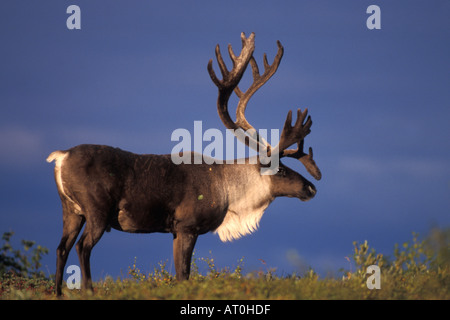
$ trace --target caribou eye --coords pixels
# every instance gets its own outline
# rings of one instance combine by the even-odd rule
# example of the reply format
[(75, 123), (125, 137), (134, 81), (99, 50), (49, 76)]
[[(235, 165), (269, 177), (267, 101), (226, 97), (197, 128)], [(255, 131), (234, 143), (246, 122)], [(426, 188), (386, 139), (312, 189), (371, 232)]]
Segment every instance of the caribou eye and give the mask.
[(279, 167), (278, 170), (277, 175), (284, 177), (286, 176), (286, 172), (287, 173), (285, 168), (283, 167)]

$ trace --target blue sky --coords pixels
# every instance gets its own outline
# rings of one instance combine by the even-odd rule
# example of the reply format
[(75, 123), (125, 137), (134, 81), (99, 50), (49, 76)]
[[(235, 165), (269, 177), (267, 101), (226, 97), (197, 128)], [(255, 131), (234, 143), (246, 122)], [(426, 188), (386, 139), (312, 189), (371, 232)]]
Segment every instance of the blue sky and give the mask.
[[(303, 203), (296, 199), (278, 198), (267, 210), (256, 233), (231, 243), (221, 243), (216, 234), (200, 236), (196, 248), (196, 257), (213, 256), (219, 267), (233, 266), (243, 257), (246, 271), (275, 268), (281, 273), (290, 273), (298, 269), (297, 257), (306, 265), (324, 274), (349, 266), (345, 257), (352, 253), (352, 242), (366, 240), (380, 252), (391, 255), (394, 244), (410, 240), (412, 231), (426, 234), (432, 226), (449, 227), (450, 189), (450, 40), (450, 1), (148, 1), (21, 1), (3, 0), (0, 5), (0, 195), (0, 232), (15, 230), (15, 239), (31, 239), (51, 250), (43, 262), (49, 272), (55, 273), (55, 253), (62, 231), (61, 208), (53, 178), (53, 166), (44, 161), (50, 152), (83, 143), (107, 144), (138, 153), (168, 154), (177, 143), (170, 140), (172, 132), (179, 128), (193, 129), (194, 121), (201, 120), (204, 128), (223, 128), (216, 111), (217, 90), (206, 71), (207, 60), (214, 58), (214, 46), (219, 43), (223, 51), (230, 42), (237, 52), (240, 48), (240, 33), (256, 33), (255, 57), (261, 65), (264, 51), (272, 61), (277, 49), (275, 40), (280, 40), (286, 50), (277, 74), (250, 100), (246, 117), (256, 128), (281, 129), (288, 110), (308, 107), (314, 123), (304, 145), (314, 147), (314, 155), (324, 177), (315, 184), (319, 192), (311, 202)], [(105, 234), (93, 251), (91, 262), (94, 277), (125, 275), (135, 256), (140, 270), (150, 270), (161, 260), (173, 271), (171, 234), (127, 234), (114, 231)], [(68, 30), (66, 9), (71, 3), (81, 7), (81, 30)], [(368, 30), (366, 8), (372, 4), (381, 7), (381, 30)], [(311, 177), (297, 160), (287, 159), (285, 163), (312, 181)], [(79, 264), (74, 249), (67, 264)]]

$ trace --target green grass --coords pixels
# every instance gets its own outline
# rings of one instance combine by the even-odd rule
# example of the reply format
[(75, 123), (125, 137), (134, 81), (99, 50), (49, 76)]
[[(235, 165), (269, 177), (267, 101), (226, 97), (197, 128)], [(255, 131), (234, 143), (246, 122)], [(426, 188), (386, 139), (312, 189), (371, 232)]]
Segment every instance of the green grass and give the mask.
[[(193, 258), (192, 271), (190, 281), (177, 282), (174, 275), (167, 271), (165, 263), (161, 263), (151, 272), (141, 272), (134, 262), (129, 268), (127, 276), (115, 279), (108, 277), (94, 284), (94, 291), (69, 290), (64, 286), (62, 299), (194, 299), (224, 299), (228, 300), (265, 299), (437, 299), (450, 300), (449, 231), (436, 230), (428, 238), (419, 243), (417, 234), (413, 234), (413, 240), (395, 248), (394, 257), (388, 258), (369, 247), (368, 243), (354, 243), (353, 262), (354, 270), (341, 270), (342, 278), (320, 278), (312, 269), (302, 275), (277, 276), (272, 270), (253, 272), (243, 275), (242, 270), (243, 260), (241, 259), (233, 270), (227, 268), (218, 270), (213, 258)], [(13, 272), (6, 272), (0, 278), (0, 299), (57, 299), (53, 293), (54, 283), (52, 279), (23, 277)], [(381, 289), (368, 289), (366, 284), (368, 276), (365, 269), (374, 263), (381, 268)], [(199, 273), (199, 265), (205, 266), (207, 270), (205, 274)]]

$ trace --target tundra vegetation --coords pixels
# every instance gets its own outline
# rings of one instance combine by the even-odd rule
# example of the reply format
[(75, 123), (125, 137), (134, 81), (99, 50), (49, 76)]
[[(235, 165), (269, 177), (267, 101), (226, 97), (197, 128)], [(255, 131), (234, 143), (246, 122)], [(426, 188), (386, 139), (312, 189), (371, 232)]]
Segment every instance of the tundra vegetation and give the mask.
[[(312, 268), (298, 274), (278, 275), (275, 269), (268, 268), (263, 264), (261, 269), (244, 273), (245, 258), (239, 259), (234, 267), (218, 268), (212, 254), (206, 258), (193, 257), (190, 280), (179, 282), (168, 269), (167, 262), (161, 262), (150, 271), (141, 271), (136, 257), (125, 274), (115, 279), (107, 277), (93, 283), (93, 291), (69, 290), (64, 284), (62, 299), (223, 299), (229, 300), (238, 299), (437, 299), (450, 300), (450, 252), (449, 247), (450, 229), (432, 229), (427, 237), (421, 238), (414, 232), (411, 240), (400, 245), (396, 244), (391, 257), (378, 252), (366, 242), (353, 242), (353, 253), (346, 257), (348, 268), (340, 270), (338, 276), (321, 278)], [(14, 300), (19, 299), (58, 299), (54, 292), (55, 283), (53, 274), (48, 276), (41, 269), (41, 258), (49, 250), (30, 241), (22, 241), (22, 250), (14, 249), (11, 243), (12, 232), (5, 232), (2, 238), (3, 242), (0, 248), (0, 299)], [(378, 265), (381, 270), (381, 289), (368, 289), (366, 284), (368, 276), (366, 270), (369, 265)]]

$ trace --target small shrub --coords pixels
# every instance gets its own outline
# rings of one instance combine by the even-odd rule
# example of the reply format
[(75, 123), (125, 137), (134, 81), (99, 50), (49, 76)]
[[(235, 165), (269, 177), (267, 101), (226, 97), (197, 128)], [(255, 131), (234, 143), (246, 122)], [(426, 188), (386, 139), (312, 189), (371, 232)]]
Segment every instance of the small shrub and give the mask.
[(44, 272), (39, 270), (41, 267), (41, 260), (43, 255), (48, 254), (49, 250), (46, 248), (39, 245), (35, 246), (35, 241), (23, 240), (21, 242), (23, 249), (21, 250), (13, 248), (10, 241), (15, 232), (5, 232), (2, 237), (3, 243), (0, 249), (0, 275), (11, 272), (23, 277), (35, 277), (33, 278), (45, 277)]

